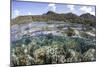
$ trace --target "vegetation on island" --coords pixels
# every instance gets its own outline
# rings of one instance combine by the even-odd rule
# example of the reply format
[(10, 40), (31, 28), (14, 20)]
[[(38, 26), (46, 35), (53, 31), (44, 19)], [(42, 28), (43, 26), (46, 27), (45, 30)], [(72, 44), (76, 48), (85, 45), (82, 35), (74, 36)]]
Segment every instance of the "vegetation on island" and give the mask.
[(52, 21), (63, 21), (67, 23), (68, 23), (68, 20), (71, 24), (72, 23), (84, 24), (90, 26), (95, 26), (96, 21), (95, 16), (88, 13), (80, 15), (80, 16), (77, 15), (72, 13), (60, 14), (50, 11), (48, 11), (48, 12), (42, 15), (29, 15), (23, 16), (19, 16), (13, 19), (12, 18), (11, 25), (16, 24), (23, 24), (35, 21), (42, 22), (43, 21), (49, 23), (53, 23), (48, 21), (54, 20)]

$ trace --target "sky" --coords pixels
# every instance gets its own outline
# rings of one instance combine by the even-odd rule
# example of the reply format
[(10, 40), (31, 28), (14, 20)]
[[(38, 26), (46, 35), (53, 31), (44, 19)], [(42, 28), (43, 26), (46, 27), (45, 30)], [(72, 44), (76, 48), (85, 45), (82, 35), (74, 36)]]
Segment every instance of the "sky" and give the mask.
[(80, 15), (85, 13), (89, 13), (93, 15), (95, 15), (95, 6), (91, 6), (87, 5), (89, 6), (83, 5), (79, 5), (65, 4), (51, 3), (36, 2), (29, 2), (17, 1), (13, 0), (11, 6), (11, 10), (12, 14), (11, 12), (11, 18), (16, 18), (17, 16), (26, 15), (41, 15), (49, 11), (52, 11), (58, 13), (67, 13), (71, 12), (75, 14)]

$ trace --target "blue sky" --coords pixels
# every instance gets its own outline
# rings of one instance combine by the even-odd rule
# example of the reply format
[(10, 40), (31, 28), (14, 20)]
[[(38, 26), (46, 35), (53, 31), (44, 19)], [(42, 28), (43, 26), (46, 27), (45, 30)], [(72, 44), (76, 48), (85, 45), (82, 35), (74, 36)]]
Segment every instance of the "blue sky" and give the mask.
[(10, 6), (12, 6), (11, 10), (12, 12), (12, 16), (10, 17), (14, 18), (21, 15), (43, 15), (41, 14), (45, 13), (49, 11), (53, 11), (59, 13), (67, 13), (71, 12), (76, 14), (79, 15), (83, 14), (84, 13), (89, 13), (93, 15), (95, 15), (95, 6), (90, 6), (80, 5), (76, 5), (62, 4), (47, 3), (35, 2), (27, 2), (17, 1), (13, 0), (12, 5)]

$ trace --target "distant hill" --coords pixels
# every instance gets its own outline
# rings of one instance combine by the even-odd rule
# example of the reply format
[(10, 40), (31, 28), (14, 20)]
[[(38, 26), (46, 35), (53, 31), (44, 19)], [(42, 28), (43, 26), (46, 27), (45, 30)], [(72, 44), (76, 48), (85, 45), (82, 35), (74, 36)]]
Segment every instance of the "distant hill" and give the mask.
[(96, 19), (94, 15), (91, 15), (90, 13), (86, 13), (79, 16), (85, 19), (89, 19), (94, 20)]
[(84, 20), (84, 22), (90, 25), (91, 26), (96, 26), (96, 17), (95, 16), (90, 14), (91, 13), (86, 13), (79, 16)]
[(49, 11), (43, 15), (55, 15), (58, 14), (52, 11)]
[(65, 21), (63, 22), (70, 21), (71, 23), (75, 23), (86, 24), (91, 25), (91, 26), (95, 24), (95, 18), (96, 20), (95, 16), (92, 15), (88, 13), (83, 14), (79, 16), (73, 13), (71, 13), (59, 14), (52, 11), (47, 11), (49, 12), (42, 14), (44, 15), (31, 15), (19, 16), (14, 19), (11, 20), (11, 25), (15, 24), (19, 24), (28, 23), (34, 21), (46, 21), (47, 22), (52, 20), (57, 21)]

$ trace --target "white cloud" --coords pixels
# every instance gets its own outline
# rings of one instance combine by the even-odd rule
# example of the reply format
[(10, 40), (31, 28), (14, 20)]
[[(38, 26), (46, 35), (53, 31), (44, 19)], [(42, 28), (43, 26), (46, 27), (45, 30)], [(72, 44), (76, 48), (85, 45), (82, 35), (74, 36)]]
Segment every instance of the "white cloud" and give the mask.
[(54, 3), (50, 3), (49, 5), (48, 3), (48, 7), (50, 10), (55, 12), (56, 11), (56, 7)]
[(89, 13), (95, 16), (95, 12), (92, 11)]
[(30, 12), (28, 12), (28, 15), (32, 15), (32, 13)]
[(68, 7), (72, 12), (74, 9), (74, 5), (67, 5), (67, 9)]
[(96, 12), (92, 11), (92, 8), (88, 6), (89, 7), (86, 6), (84, 6), (79, 9), (80, 10), (86, 13), (91, 13), (89, 14), (95, 15), (95, 13)]
[(84, 6), (81, 8), (79, 9), (85, 12), (90, 12), (92, 9), (88, 7)]
[(14, 10), (15, 17), (19, 16), (20, 12), (19, 10)]

